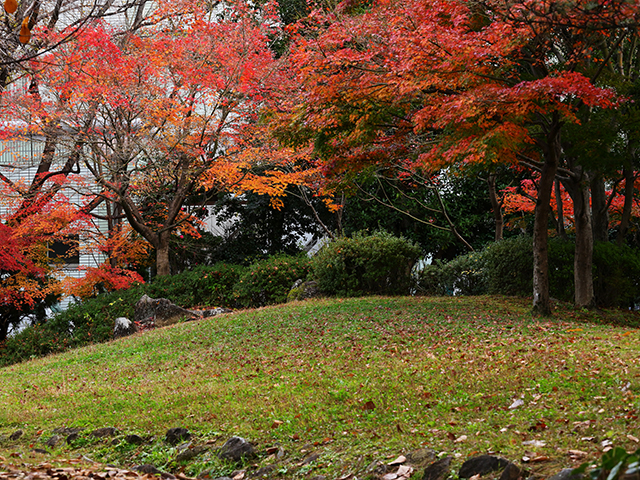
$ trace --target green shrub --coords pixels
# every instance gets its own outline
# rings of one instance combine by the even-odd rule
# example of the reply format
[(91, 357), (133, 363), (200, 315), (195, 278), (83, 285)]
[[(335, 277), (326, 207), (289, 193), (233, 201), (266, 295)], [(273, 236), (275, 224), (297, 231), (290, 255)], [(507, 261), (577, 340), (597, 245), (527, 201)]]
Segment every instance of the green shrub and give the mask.
[(640, 252), (627, 246), (621, 246), (608, 242), (602, 242), (594, 244), (594, 291), (597, 305), (604, 307), (616, 307), (629, 308), (640, 299)]
[(472, 252), (472, 253), (460, 256), (447, 263), (443, 266), (445, 274), (444, 276), (447, 281), (447, 291), (451, 291), (456, 295), (481, 295), (487, 293), (487, 280), (486, 261), (484, 257), (484, 252)]
[(247, 267), (223, 263), (219, 263), (213, 266), (200, 266), (175, 276), (156, 277), (153, 282), (147, 285), (145, 291), (151, 298), (167, 298), (177, 305), (187, 308), (198, 306), (210, 306), (235, 307), (232, 291), (235, 284)]
[(416, 275), (416, 291), (421, 294), (428, 295), (479, 295), (487, 292), (487, 283), (484, 252), (474, 252), (469, 254), (460, 256), (446, 263), (438, 261), (432, 264), (424, 266)]
[[(574, 242), (560, 239), (561, 238), (551, 238), (549, 241), (549, 271), (550, 293), (551, 297), (568, 302), (572, 302), (574, 298), (574, 260), (575, 246)], [(528, 294), (530, 296), (533, 289), (531, 281), (531, 288)], [(531, 269), (531, 275), (533, 274)]]
[(350, 237), (341, 237), (324, 246), (313, 259), (313, 276), (322, 292), (330, 295), (349, 296), (356, 296), (368, 294), (383, 294), (388, 295), (409, 294), (412, 283), (411, 270), (420, 254), (420, 247), (406, 239), (383, 232), (378, 232), (370, 235), (360, 232)]
[(533, 268), (532, 257), (533, 253), (531, 237), (519, 236), (488, 244), (483, 253), (485, 264), (488, 294), (497, 294), (526, 296), (531, 295), (533, 289), (532, 282)]
[(444, 263), (437, 259), (434, 263), (424, 265), (416, 271), (414, 280), (416, 293), (420, 295), (436, 296), (453, 295), (453, 289), (449, 284), (449, 280), (446, 272), (444, 268)]
[(285, 302), (288, 294), (294, 282), (298, 279), (305, 279), (311, 270), (310, 260), (304, 255), (295, 256), (283, 255), (277, 255), (253, 264), (246, 270), (234, 287), (233, 294), (238, 305), (246, 307), (257, 307)]

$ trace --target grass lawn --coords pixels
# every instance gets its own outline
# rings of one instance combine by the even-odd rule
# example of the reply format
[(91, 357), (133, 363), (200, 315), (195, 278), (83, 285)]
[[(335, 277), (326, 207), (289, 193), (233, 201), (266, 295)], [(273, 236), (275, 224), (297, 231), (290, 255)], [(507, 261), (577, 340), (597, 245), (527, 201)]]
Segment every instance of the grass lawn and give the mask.
[[(71, 459), (84, 455), (98, 461), (124, 466), (152, 463), (160, 469), (195, 476), (207, 470), (212, 478), (228, 474), (240, 467), (218, 460), (214, 450), (234, 434), (252, 441), (259, 455), (245, 466), (250, 470), (273, 464), (272, 477), (307, 478), (322, 474), (330, 478), (371, 476), (372, 461), (388, 462), (399, 455), (426, 447), (455, 457), (455, 469), (469, 456), (494, 452), (543, 475), (586, 462), (596, 463), (604, 450), (616, 445), (632, 451), (640, 447), (640, 344), (639, 317), (633, 313), (581, 311), (559, 304), (552, 319), (531, 317), (529, 300), (498, 297), (399, 297), (320, 300), (238, 312), (198, 322), (186, 323), (0, 369), (0, 456), (13, 463)], [(186, 462), (175, 462), (178, 451), (161, 441), (166, 430), (173, 427), (187, 427), (194, 436), (192, 445), (207, 445), (209, 450)], [(34, 454), (58, 427), (85, 427), (85, 431), (72, 446), (62, 442), (47, 455)], [(107, 440), (93, 438), (87, 433), (99, 427), (116, 427), (121, 435)], [(133, 433), (151, 439), (144, 445), (129, 445), (121, 436)], [(7, 436), (19, 429), (25, 431), (21, 439), (12, 442)], [(302, 460), (313, 452), (319, 457), (311, 463)], [(268, 455), (278, 446), (285, 455)]]

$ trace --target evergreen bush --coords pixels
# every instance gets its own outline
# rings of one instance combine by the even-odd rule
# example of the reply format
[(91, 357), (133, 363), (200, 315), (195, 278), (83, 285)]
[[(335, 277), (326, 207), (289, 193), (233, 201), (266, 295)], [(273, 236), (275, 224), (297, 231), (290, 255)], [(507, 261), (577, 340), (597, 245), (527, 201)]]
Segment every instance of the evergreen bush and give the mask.
[(305, 279), (311, 271), (311, 262), (305, 255), (292, 256), (288, 255), (277, 255), (272, 257), (253, 263), (239, 279), (233, 290), (234, 299), (238, 306), (247, 307), (257, 307), (286, 302), (287, 296), (295, 281), (299, 279)]
[(411, 270), (421, 252), (418, 245), (402, 237), (397, 237), (385, 232), (369, 234), (359, 232), (350, 237), (341, 237), (324, 246), (313, 259), (313, 277), (318, 283), (319, 288), (324, 294), (343, 296), (357, 296), (369, 294), (398, 295), (410, 293), (412, 282)]
[(621, 246), (608, 242), (602, 242), (594, 244), (594, 290), (597, 306), (610, 307), (633, 308), (640, 299), (640, 252), (627, 246)]

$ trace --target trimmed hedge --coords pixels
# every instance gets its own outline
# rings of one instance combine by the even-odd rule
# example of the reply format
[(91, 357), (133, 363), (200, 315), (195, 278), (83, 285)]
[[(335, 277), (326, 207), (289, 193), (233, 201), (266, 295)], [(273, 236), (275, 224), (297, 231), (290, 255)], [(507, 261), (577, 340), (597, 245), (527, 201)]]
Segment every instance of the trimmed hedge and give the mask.
[(409, 294), (412, 286), (411, 271), (421, 252), (418, 245), (402, 237), (397, 237), (385, 232), (369, 234), (359, 232), (350, 237), (341, 237), (324, 246), (313, 259), (313, 277), (318, 283), (319, 288), (324, 294), (343, 296), (358, 296), (370, 294), (395, 295)]

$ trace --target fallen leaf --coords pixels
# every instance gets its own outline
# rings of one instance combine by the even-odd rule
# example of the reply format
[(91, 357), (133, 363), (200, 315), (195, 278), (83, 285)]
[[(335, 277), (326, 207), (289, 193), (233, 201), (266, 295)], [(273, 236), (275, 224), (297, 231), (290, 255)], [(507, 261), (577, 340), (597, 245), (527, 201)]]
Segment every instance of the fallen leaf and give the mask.
[(549, 461), (550, 459), (549, 457), (545, 455), (540, 455), (542, 456), (537, 456), (531, 459), (531, 462), (542, 462)]
[(636, 443), (639, 443), (640, 441), (638, 438), (628, 433), (627, 438), (630, 440)]
[(274, 421), (271, 426), (272, 429), (278, 428), (279, 426), (283, 424), (283, 422), (279, 420), (274, 420)]
[(414, 470), (413, 467), (408, 466), (404, 465), (401, 465), (398, 470), (397, 474), (398, 478), (407, 479), (410, 477)]
[(455, 443), (461, 443), (467, 440), (467, 435), (461, 435), (461, 436), (455, 439), (454, 442)]
[(389, 466), (400, 465), (406, 462), (406, 457), (402, 455), (396, 458), (396, 459), (389, 463), (388, 464)]
[(587, 452), (582, 451), (578, 450), (569, 450), (568, 452), (570, 456), (577, 459), (578, 458), (582, 458), (587, 456), (588, 455)]
[(363, 410), (373, 410), (375, 409), (375, 405), (373, 401), (367, 401), (363, 406)]
[(524, 400), (520, 399), (516, 399), (509, 407), (510, 411), (511, 410), (515, 409), (524, 405)]
[(535, 447), (542, 447), (546, 445), (547, 444), (543, 441), (539, 440), (530, 440), (528, 441), (523, 441), (522, 444), (525, 445), (529, 445)]

